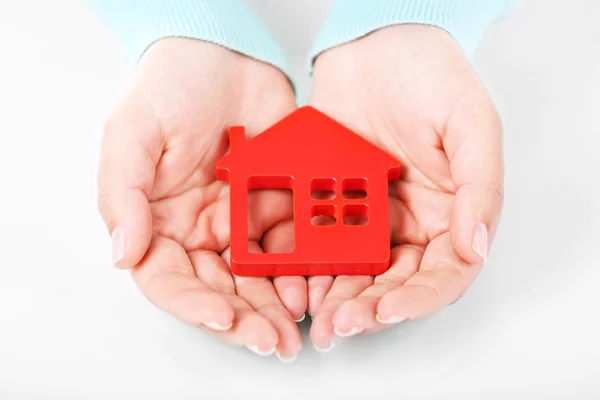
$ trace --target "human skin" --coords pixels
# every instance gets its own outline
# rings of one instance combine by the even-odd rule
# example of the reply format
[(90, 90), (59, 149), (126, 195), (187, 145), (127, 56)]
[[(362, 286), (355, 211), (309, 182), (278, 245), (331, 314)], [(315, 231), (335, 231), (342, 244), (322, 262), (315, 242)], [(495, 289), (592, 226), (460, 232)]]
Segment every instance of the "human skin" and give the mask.
[(487, 256), (499, 222), (503, 200), (503, 159), (501, 122), (491, 99), (470, 63), (451, 36), (439, 28), (421, 25), (400, 25), (382, 29), (357, 40), (326, 51), (316, 58), (312, 91), (309, 103), (363, 136), (402, 162), (401, 180), (390, 185), (389, 202), (391, 229), (391, 269), (378, 277), (313, 277), (308, 279), (309, 295), (308, 309), (313, 318), (310, 335), (317, 349), (329, 349), (336, 338), (377, 331), (396, 323), (425, 317), (458, 300), (476, 278)]
[[(133, 77), (108, 119), (103, 137), (98, 178), (98, 199), (100, 211), (113, 240), (113, 259), (118, 268), (129, 270), (136, 284), (150, 302), (183, 322), (199, 327), (229, 343), (246, 347), (261, 355), (277, 354), (284, 361), (293, 360), (301, 349), (301, 339), (295, 320), (302, 318), (307, 307), (307, 283), (304, 277), (258, 278), (238, 278), (229, 270), (229, 185), (215, 179), (215, 162), (224, 155), (228, 147), (227, 126), (244, 125), (248, 136), (254, 136), (297, 108), (288, 78), (276, 68), (216, 45), (197, 40), (172, 38), (159, 41), (148, 49), (135, 69)], [(257, 251), (277, 250), (277, 239), (261, 248), (261, 241), (272, 227), (291, 218), (291, 198), (275, 190), (250, 196), (250, 247)]]
[[(402, 161), (402, 178), (389, 186), (392, 266), (379, 277), (310, 277), (248, 278), (238, 278), (229, 271), (229, 204), (227, 184), (215, 180), (214, 164), (227, 150), (226, 126), (244, 124), (250, 136), (257, 134), (297, 108), (286, 77), (275, 68), (212, 44), (188, 39), (164, 39), (151, 46), (138, 65), (129, 88), (124, 93), (106, 124), (99, 170), (99, 207), (113, 239), (115, 265), (129, 270), (140, 289), (151, 302), (182, 321), (199, 327), (232, 344), (246, 346), (261, 355), (276, 353), (285, 361), (293, 360), (302, 347), (296, 321), (308, 310), (313, 319), (310, 336), (317, 349), (329, 350), (335, 338), (373, 332), (402, 321), (425, 317), (456, 301), (473, 282), (485, 261), (499, 222), (503, 195), (502, 127), (493, 103), (466, 57), (447, 33), (435, 27), (404, 25), (386, 28), (322, 53), (316, 60), (309, 104), (330, 115)], [(251, 245), (258, 251), (285, 251), (290, 244), (292, 215), (288, 196), (273, 190), (250, 199), (255, 206), (250, 219)]]

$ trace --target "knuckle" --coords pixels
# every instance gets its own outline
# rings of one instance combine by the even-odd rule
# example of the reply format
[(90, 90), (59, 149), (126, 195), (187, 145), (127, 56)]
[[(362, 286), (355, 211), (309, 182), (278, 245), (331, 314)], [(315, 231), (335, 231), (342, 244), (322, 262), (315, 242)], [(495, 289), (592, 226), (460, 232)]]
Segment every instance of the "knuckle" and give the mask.
[(504, 202), (505, 198), (504, 184), (489, 184), (491, 185), (486, 185), (481, 188), (482, 195), (483, 199), (487, 204), (498, 205), (502, 206)]
[(257, 311), (264, 316), (274, 316), (278, 314), (284, 315), (284, 309), (282, 305), (274, 302), (268, 302), (261, 305), (256, 308)]
[(220, 293), (233, 294), (235, 293), (235, 289), (231, 283), (221, 282), (210, 282), (206, 284), (206, 285), (208, 289), (216, 293)]
[(472, 281), (475, 270), (471, 271), (470, 266), (468, 270), (464, 270), (460, 267), (444, 261), (436, 261), (424, 266), (425, 269), (418, 273), (421, 279), (413, 281), (414, 284), (427, 289), (440, 305), (450, 304), (465, 292)]
[(108, 223), (110, 219), (117, 217), (114, 214), (118, 208), (117, 205), (118, 200), (116, 199), (117, 194), (113, 188), (106, 183), (102, 182), (98, 185), (97, 197), (96, 202), (97, 208), (102, 218)]
[(431, 302), (435, 304), (435, 308), (439, 308), (443, 303), (441, 294), (440, 290), (436, 284), (431, 282), (412, 282), (412, 283), (404, 285), (403, 288), (412, 288), (416, 290), (421, 292), (419, 297), (422, 299), (428, 299), (427, 302)]
[(97, 207), (100, 214), (105, 220), (109, 217), (110, 210), (113, 208), (114, 200), (114, 196), (109, 191), (105, 189), (104, 185), (100, 184), (99, 187), (97, 201)]

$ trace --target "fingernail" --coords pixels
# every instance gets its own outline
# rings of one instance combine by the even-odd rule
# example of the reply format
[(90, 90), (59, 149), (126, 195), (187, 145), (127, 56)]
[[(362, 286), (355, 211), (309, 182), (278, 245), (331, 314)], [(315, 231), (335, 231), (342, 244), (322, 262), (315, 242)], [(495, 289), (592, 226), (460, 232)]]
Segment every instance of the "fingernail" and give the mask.
[(289, 357), (283, 357), (278, 353), (280, 352), (276, 352), (276, 355), (279, 359), (281, 361), (284, 363), (291, 363), (295, 361), (297, 357), (298, 354), (293, 355), (295, 356)]
[(360, 333), (365, 329), (356, 327), (352, 328), (350, 331), (346, 332), (342, 332), (338, 330), (338, 329), (334, 327), (334, 332), (337, 336), (344, 337), (350, 337), (356, 335)]
[(113, 230), (111, 238), (112, 242), (112, 259), (114, 264), (118, 263), (118, 262), (124, 258), (125, 248), (125, 234), (123, 228), (118, 227)]
[(407, 319), (404, 317), (396, 316), (392, 315), (386, 319), (381, 318), (377, 313), (376, 318), (376, 319), (379, 323), (386, 324), (396, 324), (404, 321)]
[(299, 319), (295, 319), (295, 322), (300, 323), (298, 322), (302, 322), (305, 319), (306, 315), (304, 312), (301, 317)]
[(231, 322), (227, 325), (223, 325), (213, 321), (207, 321), (203, 323), (203, 325), (211, 329), (221, 331), (225, 331), (229, 330), (232, 326), (232, 322)]
[(313, 345), (316, 350), (321, 353), (325, 353), (330, 351), (335, 345), (334, 341), (333, 343), (332, 341), (331, 343), (328, 347), (324, 348), (321, 348), (314, 344)]
[(475, 226), (474, 231), (472, 245), (472, 249), (479, 255), (483, 258), (484, 262), (486, 260), (488, 251), (488, 232), (487, 227), (484, 223), (479, 223)]
[(267, 357), (272, 355), (275, 351), (275, 347), (274, 347), (269, 351), (262, 351), (255, 345), (250, 345), (246, 346), (248, 349), (258, 355)]

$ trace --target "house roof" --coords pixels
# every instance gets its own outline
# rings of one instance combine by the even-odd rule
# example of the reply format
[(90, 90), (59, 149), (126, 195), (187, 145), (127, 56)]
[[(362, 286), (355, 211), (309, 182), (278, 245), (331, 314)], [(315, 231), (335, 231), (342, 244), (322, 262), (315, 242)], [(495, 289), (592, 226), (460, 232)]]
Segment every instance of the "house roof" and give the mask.
[(321, 155), (329, 159), (346, 161), (350, 159), (365, 162), (374, 163), (384, 168), (400, 168), (399, 162), (383, 150), (320, 111), (310, 106), (305, 106), (297, 109), (255, 137), (246, 140), (243, 128), (233, 127), (230, 131), (230, 152), (217, 163), (217, 168), (229, 168), (241, 161), (245, 163), (267, 157), (274, 162), (289, 162), (290, 158), (300, 155), (310, 155), (313, 159)]

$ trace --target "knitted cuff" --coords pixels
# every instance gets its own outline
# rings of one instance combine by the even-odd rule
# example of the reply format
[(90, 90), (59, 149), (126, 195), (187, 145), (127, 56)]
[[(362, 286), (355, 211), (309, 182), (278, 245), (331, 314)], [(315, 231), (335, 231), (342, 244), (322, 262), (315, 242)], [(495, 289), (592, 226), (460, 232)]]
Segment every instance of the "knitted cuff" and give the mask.
[(455, 39), (468, 57), (472, 57), (486, 29), (491, 23), (514, 7), (519, 0), (377, 0), (337, 0), (334, 5), (312, 47), (310, 54), (309, 67), (311, 71), (315, 59), (321, 52), (336, 46), (359, 38), (381, 28), (399, 24), (423, 24), (435, 26), (445, 30)]
[(87, 0), (92, 8), (103, 18), (125, 48), (126, 52), (132, 63), (136, 63), (150, 45), (158, 40), (169, 37), (182, 37), (202, 40), (214, 43), (253, 58), (270, 64), (278, 68), (289, 77), (285, 54), (266, 28), (262, 25), (250, 7), (242, 0)]

